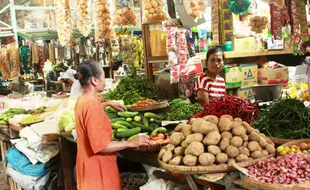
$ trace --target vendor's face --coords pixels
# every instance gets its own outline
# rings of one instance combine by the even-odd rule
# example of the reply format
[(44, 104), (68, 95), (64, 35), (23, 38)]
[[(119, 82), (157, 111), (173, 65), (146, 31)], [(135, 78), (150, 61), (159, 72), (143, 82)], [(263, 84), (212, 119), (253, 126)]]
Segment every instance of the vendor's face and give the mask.
[(99, 76), (98, 82), (96, 86), (97, 93), (98, 92), (102, 92), (104, 90), (105, 86), (105, 74), (103, 70), (101, 72), (100, 78)]
[(207, 61), (207, 67), (210, 72), (218, 74), (222, 69), (224, 64), (223, 55), (223, 53), (221, 52), (216, 52), (218, 53), (211, 54), (208, 60)]

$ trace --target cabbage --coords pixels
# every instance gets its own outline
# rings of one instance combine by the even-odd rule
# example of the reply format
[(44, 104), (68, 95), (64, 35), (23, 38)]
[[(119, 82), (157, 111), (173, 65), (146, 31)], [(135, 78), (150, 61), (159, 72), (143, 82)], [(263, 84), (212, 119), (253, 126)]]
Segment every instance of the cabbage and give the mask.
[(75, 114), (73, 110), (68, 110), (64, 111), (60, 118), (58, 122), (57, 129), (58, 132), (65, 131), (73, 131), (71, 130), (75, 129)]

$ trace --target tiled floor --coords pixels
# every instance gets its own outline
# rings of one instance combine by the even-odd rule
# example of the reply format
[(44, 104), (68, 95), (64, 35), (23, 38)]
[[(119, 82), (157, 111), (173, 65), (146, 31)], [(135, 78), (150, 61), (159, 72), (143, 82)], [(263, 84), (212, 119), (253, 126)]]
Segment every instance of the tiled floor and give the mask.
[(0, 164), (0, 190), (10, 190), (9, 185), (5, 182), (4, 177), (3, 164)]

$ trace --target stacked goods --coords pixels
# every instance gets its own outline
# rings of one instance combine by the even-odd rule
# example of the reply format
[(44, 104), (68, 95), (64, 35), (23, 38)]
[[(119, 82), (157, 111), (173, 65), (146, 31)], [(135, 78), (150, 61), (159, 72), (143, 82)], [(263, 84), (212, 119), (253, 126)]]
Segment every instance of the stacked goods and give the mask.
[(166, 20), (168, 19), (168, 15), (166, 11), (164, 10), (165, 6), (165, 1), (163, 0), (144, 0), (142, 5), (143, 15), (143, 22), (146, 23), (154, 21), (161, 21)]
[(249, 173), (250, 177), (261, 181), (269, 183), (287, 185), (293, 184), (310, 183), (310, 154), (289, 154), (291, 155), (276, 157), (278, 158), (269, 158), (258, 162), (254, 165), (249, 167)]
[(104, 95), (104, 98), (110, 100), (124, 100), (125, 105), (130, 105), (137, 102), (137, 101), (147, 99), (153, 98), (157, 96), (158, 88), (158, 86), (157, 86), (149, 80), (145, 79), (139, 79), (126, 78), (122, 79), (114, 90), (110, 90), (108, 93)]
[(204, 110), (200, 113), (192, 117), (203, 117), (207, 115), (214, 115), (218, 117), (220, 117), (223, 115), (227, 114), (232, 116), (233, 117), (241, 118), (242, 120), (251, 124), (254, 120), (258, 118), (259, 114), (259, 111), (257, 107), (252, 103), (248, 100), (243, 99), (235, 96), (231, 96), (227, 95), (222, 97), (217, 98), (213, 98), (212, 101), (204, 106)]
[(247, 122), (243, 121), (239, 118), (234, 118), (229, 115), (224, 115), (219, 118), (216, 116), (210, 115), (203, 118), (193, 118), (190, 122), (190, 124), (181, 124), (176, 127), (174, 132), (170, 138), (170, 144), (162, 148), (159, 154), (159, 158), (162, 162), (171, 164), (172, 165), (179, 165), (194, 166), (199, 165), (206, 166), (210, 166), (214, 164), (227, 164), (230, 166), (234, 163), (249, 161), (255, 159), (262, 158), (275, 153), (275, 148), (273, 143), (262, 134), (250, 126)]
[(28, 112), (24, 109), (18, 108), (12, 108), (6, 111), (2, 114), (0, 114), (0, 125), (6, 125), (10, 123), (8, 122), (10, 118), (12, 118), (16, 115), (22, 114), (26, 114)]
[(164, 116), (164, 120), (171, 121), (175, 121), (188, 120), (190, 117), (191, 116), (202, 111), (202, 107), (198, 104), (190, 104), (182, 103), (178, 103), (173, 105), (172, 105), (170, 109)]
[(114, 140), (118, 140), (125, 139), (130, 140), (135, 137), (140, 133), (143, 133), (150, 136), (151, 143), (160, 143), (169, 142), (169, 136), (167, 133), (167, 129), (159, 126), (160, 121), (160, 117), (156, 114), (150, 112), (146, 112), (142, 114), (138, 112), (127, 112), (129, 111), (122, 112), (118, 112), (109, 106), (106, 110), (107, 115), (110, 119), (112, 124), (113, 132), (113, 136)]
[(310, 121), (310, 109), (304, 106), (302, 102), (296, 99), (287, 99), (283, 100), (279, 100), (269, 107), (262, 112), (260, 117), (254, 122), (253, 127), (259, 130), (263, 133), (269, 135), (267, 136), (274, 137), (284, 139), (301, 139), (310, 137), (310, 129), (309, 125)]

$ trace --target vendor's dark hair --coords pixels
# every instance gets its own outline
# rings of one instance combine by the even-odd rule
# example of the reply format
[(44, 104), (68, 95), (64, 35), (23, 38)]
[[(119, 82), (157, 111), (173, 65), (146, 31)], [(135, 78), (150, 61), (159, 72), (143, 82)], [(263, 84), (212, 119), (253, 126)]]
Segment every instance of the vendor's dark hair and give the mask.
[(209, 58), (212, 54), (216, 53), (221, 52), (223, 56), (223, 59), (225, 59), (224, 52), (221, 48), (217, 47), (214, 48), (210, 49), (209, 49), (207, 53), (206, 59), (207, 63)]
[(99, 78), (102, 72), (99, 62), (92, 60), (83, 62), (78, 66), (77, 73), (74, 75), (75, 79), (79, 80), (80, 83), (82, 87), (86, 86), (89, 82), (90, 78), (93, 77)]

